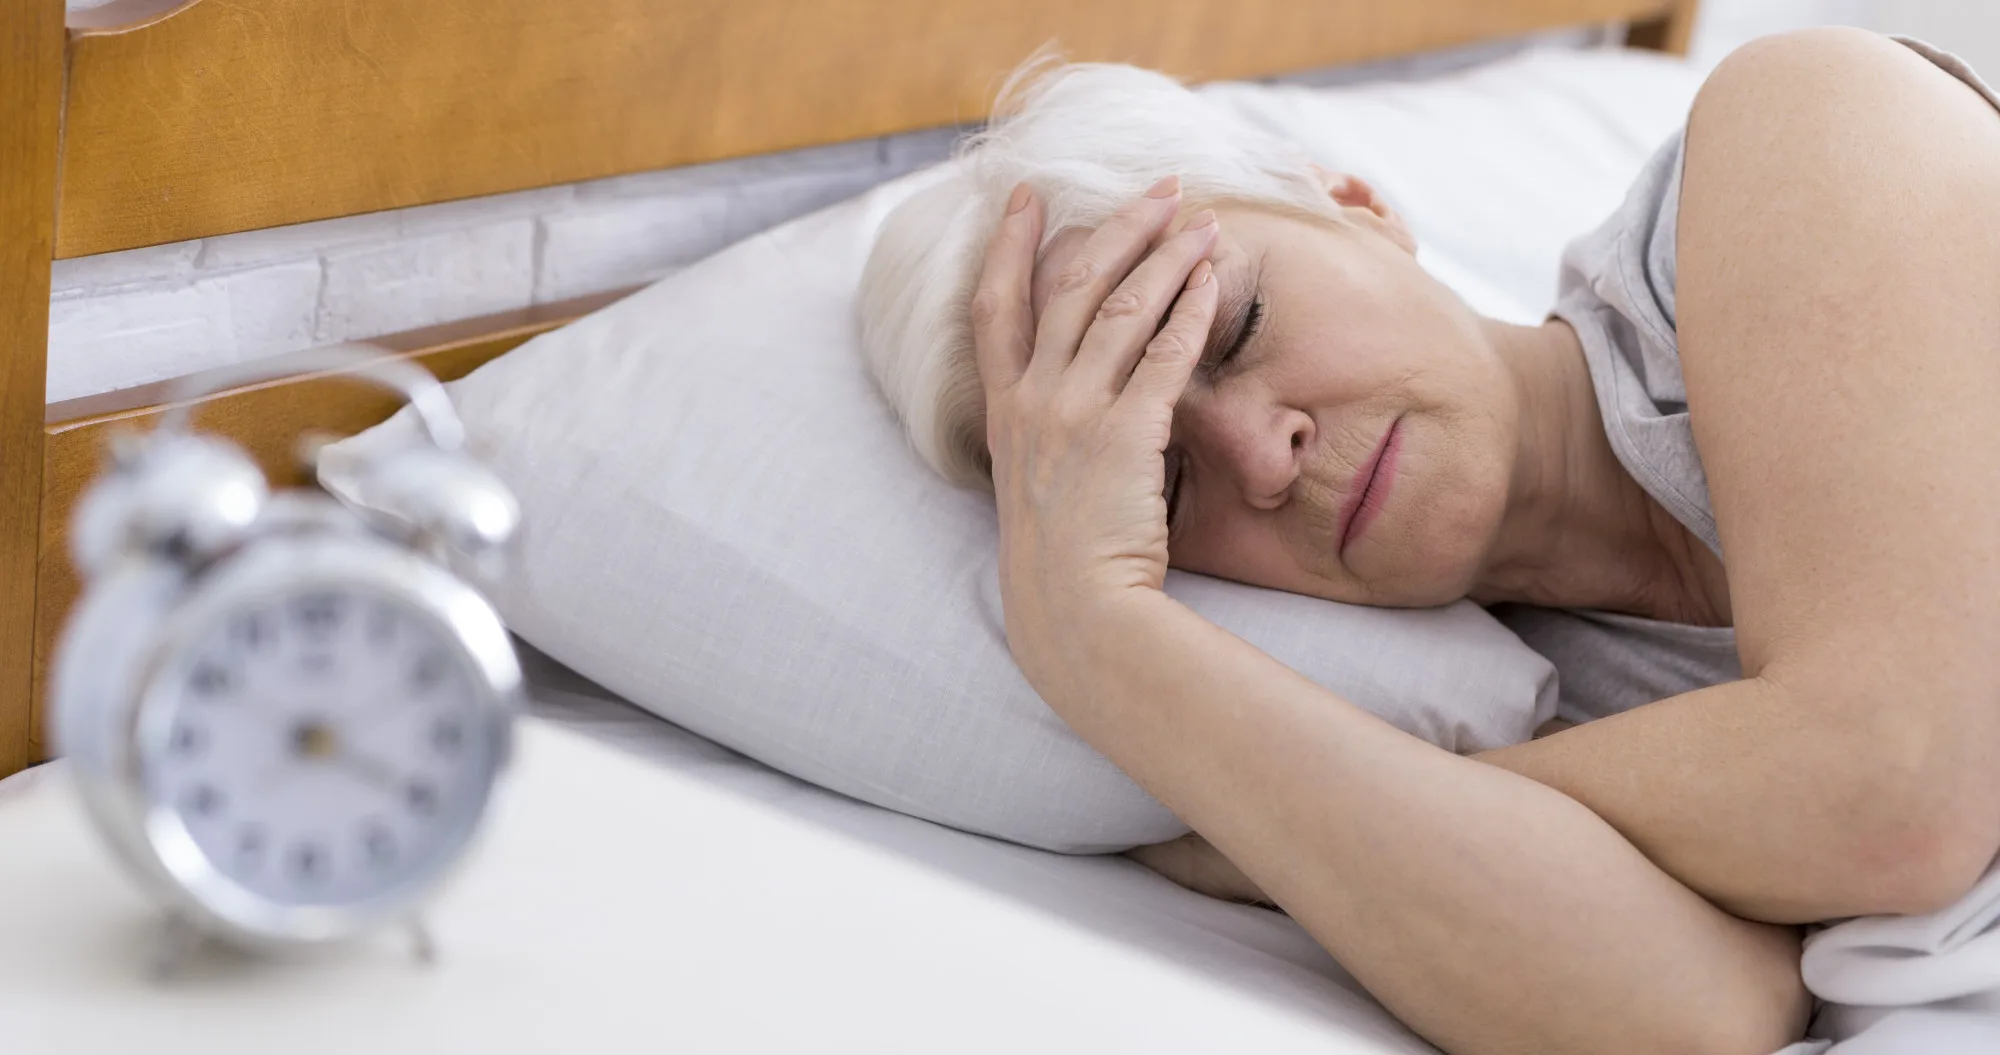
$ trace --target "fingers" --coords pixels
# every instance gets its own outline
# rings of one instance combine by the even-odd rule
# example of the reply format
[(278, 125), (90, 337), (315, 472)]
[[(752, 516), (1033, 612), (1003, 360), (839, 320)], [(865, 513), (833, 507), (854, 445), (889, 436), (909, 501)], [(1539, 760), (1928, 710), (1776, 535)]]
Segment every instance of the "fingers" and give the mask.
[(1201, 210), (1183, 230), (1169, 238), (1153, 251), (1104, 299), (1082, 340), (1069, 374), (1075, 381), (1112, 398), (1123, 388), (1150, 339), (1161, 329), (1161, 321), (1182, 291), (1194, 268), (1213, 249), (1219, 230), (1213, 210)]
[(980, 277), (969, 309), (978, 371), (987, 395), (1012, 386), (1024, 373), (1033, 355), (1035, 331), (1030, 295), (1033, 270), (1042, 231), (1043, 216), (1040, 202), (1025, 183), (1016, 187), (1005, 212), (987, 247)]
[(1210, 264), (1205, 259), (1196, 264), (1165, 326), (1145, 345), (1145, 350), (1117, 402), (1129, 412), (1161, 414), (1170, 421), (1174, 405), (1178, 402), (1201, 355), (1216, 314), (1219, 289)]
[(1036, 329), (1031, 370), (1061, 373), (1069, 364), (1104, 300), (1134, 267), (1177, 212), (1180, 198), (1179, 179), (1171, 176), (1154, 185), (1144, 197), (1124, 207), (1091, 234), (1083, 246), (1056, 277)]

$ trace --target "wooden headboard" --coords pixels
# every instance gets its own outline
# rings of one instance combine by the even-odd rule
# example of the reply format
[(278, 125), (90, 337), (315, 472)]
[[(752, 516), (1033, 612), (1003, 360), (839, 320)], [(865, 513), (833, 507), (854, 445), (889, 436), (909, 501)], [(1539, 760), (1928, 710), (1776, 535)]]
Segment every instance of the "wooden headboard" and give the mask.
[[(1194, 79), (1264, 76), (1591, 23), (1630, 22), (1633, 45), (1684, 51), (1697, 0), (718, 0), (123, 0), (67, 18), (63, 0), (0, 0), (0, 776), (43, 757), (39, 712), (44, 662), (77, 588), (66, 557), (65, 521), (110, 429), (148, 422), (162, 410), (157, 386), (44, 406), (51, 260), (977, 120), (1007, 70), (1051, 39), (1071, 58), (1135, 62)], [(308, 426), (351, 432), (383, 418), (391, 404), (367, 389), (303, 375), (222, 393), (203, 402), (196, 420), (247, 445), (278, 477), (290, 473), (291, 438)], [(602, 302), (602, 298), (385, 338), (382, 353), (411, 356), (450, 378)]]

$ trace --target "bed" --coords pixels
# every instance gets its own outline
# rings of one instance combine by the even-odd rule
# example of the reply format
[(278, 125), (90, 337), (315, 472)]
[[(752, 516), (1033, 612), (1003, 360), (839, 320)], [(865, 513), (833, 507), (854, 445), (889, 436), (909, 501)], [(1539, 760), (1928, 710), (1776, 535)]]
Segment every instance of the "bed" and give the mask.
[[(0, 775), (46, 757), (39, 703), (51, 642), (77, 591), (63, 545), (67, 510), (96, 466), (105, 430), (156, 415), (163, 387), (141, 387), (45, 406), (50, 262), (163, 243), (521, 190), (976, 119), (1005, 70), (1045, 41), (1059, 39), (1074, 57), (1125, 59), (1199, 79), (1256, 77), (1378, 59), (1557, 27), (1631, 20), (1633, 44), (1684, 51), (1696, 8), (1686, 0), (1436, 0), (1419, 3), (1176, 0), (1139, 7), (1114, 0), (994, 5), (975, 0), (874, 0), (859, 4), (579, 2), (425, 3), (122, 0), (65, 17), (62, 0), (7, 0), (0, 80), (0, 225), (0, 332), (7, 369), (0, 377), (0, 723)], [(386, 415), (390, 405), (360, 389), (302, 376), (206, 400), (196, 420), (251, 447), (273, 471), (289, 471), (290, 439), (302, 425), (352, 431)], [(447, 379), (603, 302), (603, 297), (378, 338), (386, 353), (414, 356)]]
[[(164, 411), (166, 382), (44, 404), (52, 262), (221, 235), (520, 191), (975, 120), (1004, 71), (1048, 38), (1077, 58), (1118, 58), (1198, 79), (1242, 79), (1329, 68), (1546, 30), (1630, 22), (1629, 43), (1659, 52), (1685, 50), (1696, 6), (1691, 0), (867, 0), (850, 4), (323, 0), (122, 0), (66, 17), (61, 0), (0, 0), (0, 778), (45, 758), (41, 709), (46, 660), (78, 586), (67, 561), (65, 524), (107, 437)], [(919, 984), (935, 1012), (885, 1029), (881, 1048), (1011, 1047), (1085, 1025), (1112, 1044), (1203, 1048), (1263, 1037), (1265, 1047), (1380, 1053), (1429, 1050), (1370, 1001), (1298, 928), (1270, 913), (1185, 893), (1125, 860), (1063, 858), (933, 827), (800, 785), (653, 718), (551, 664), (538, 664), (538, 714), (571, 731), (539, 733), (529, 778), (582, 795), (535, 755), (583, 764), (686, 806), (684, 834), (709, 856), (750, 853), (747, 831), (803, 840), (795, 860), (851, 882), (849, 923), (806, 932), (866, 942), (889, 927), (889, 894), (931, 899), (952, 923), (824, 989), (825, 1034), (778, 1019), (728, 1031), (755, 1003), (721, 1001), (718, 980), (667, 974), (660, 983), (690, 985), (710, 1002), (688, 1013), (695, 1048), (797, 1046), (816, 1035), (852, 1039), (871, 1020), (904, 1014), (885, 999), (878, 1007), (859, 995), (882, 984)], [(302, 428), (353, 433), (393, 408), (336, 376), (302, 373), (206, 397), (196, 424), (245, 444), (270, 474), (293, 475), (292, 442)], [(372, 337), (380, 354), (413, 359), (448, 379), (609, 302), (615, 291)], [(397, 1020), (325, 1034), (323, 1050), (429, 1050), (455, 1027), (461, 998), (487, 993), (498, 1005), (560, 975), (449, 976), (454, 997), (411, 1002), (391, 982), (355, 981), (342, 997), (361, 1007), (404, 1001)], [(83, 982), (92, 950), (63, 961), (75, 970), (43, 980), (41, 1012), (0, 1000), (0, 1035), (35, 1038), (30, 1050), (100, 1050), (170, 1017), (162, 1005), (123, 1024), (71, 1033), (59, 1012), (75, 1014), (96, 983)], [(532, 1051), (565, 1035), (616, 1042), (651, 1020), (629, 978), (599, 993), (551, 1002), (537, 1032), (520, 1013), (495, 1014), (480, 1035)], [(804, 898), (797, 883), (763, 891), (781, 904), (761, 924), (691, 927), (690, 950), (738, 937), (768, 956), (788, 955), (771, 923), (834, 902)], [(1025, 972), (1046, 955), (1076, 964), (1031, 984), (995, 987), (996, 969), (932, 972), (924, 964), (978, 941), (1002, 952), (995, 964)], [(60, 824), (44, 805), (61, 774), (0, 784), (0, 823)], [(291, 984), (270, 990), (257, 1029), (282, 1031), (322, 999)], [(1035, 1008), (970, 1039), (942, 1033), (952, 1017), (993, 1012), (1001, 1000)], [(1190, 1010), (1118, 1030), (1091, 1015), (1136, 1015), (1174, 991)], [(15, 919), (0, 948), (49, 942), (61, 917)], [(849, 957), (822, 940), (788, 952), (826, 979)], [(52, 878), (9, 870), (0, 903), (22, 904)], [(1092, 1005), (1062, 994), (1063, 984), (1111, 977), (1113, 994)], [(600, 951), (586, 944), (551, 945), (551, 966), (579, 966)], [(628, 881), (603, 896), (632, 912), (642, 911), (645, 883)], [(503, 836), (495, 855), (532, 862), (547, 846)], [(811, 985), (802, 969), (768, 970), (770, 993)], [(625, 859), (630, 868), (692, 867), (655, 853)], [(466, 895), (490, 914), (525, 892)], [(247, 1029), (231, 1043), (263, 1051), (275, 1035)], [(782, 875), (785, 858), (756, 857), (764, 879)]]

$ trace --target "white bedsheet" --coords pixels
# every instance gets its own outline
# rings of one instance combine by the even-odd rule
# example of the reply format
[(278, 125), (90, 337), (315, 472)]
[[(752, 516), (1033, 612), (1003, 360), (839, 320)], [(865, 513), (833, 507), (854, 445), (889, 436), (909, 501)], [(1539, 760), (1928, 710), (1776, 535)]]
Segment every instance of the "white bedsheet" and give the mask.
[[(956, 831), (847, 798), (782, 774), (663, 721), (532, 651), (523, 657), (536, 690), (534, 714), (842, 835), (895, 854), (916, 868), (942, 873), (1007, 902), (1054, 916), (1067, 928), (1084, 931), (1145, 956), (1177, 964), (1208, 986), (1248, 993), (1274, 1013), (1308, 1022), (1320, 1036), (1311, 1049), (1341, 1055), (1437, 1052), (1401, 1025), (1296, 923), (1279, 912), (1227, 903), (1188, 891), (1119, 856), (1064, 856)], [(1185, 1036), (1159, 1051), (1215, 1050)], [(1133, 979), (1103, 978), (1107, 994), (1127, 989)], [(1136, 1036), (1118, 1048), (1136, 1048)]]
[[(152, 1055), (312, 1053), (727, 1051), (1011, 1052), (1041, 1050), (1409, 1055), (1436, 1051), (1394, 1020), (1288, 917), (1188, 893), (1124, 858), (1060, 856), (946, 829), (811, 787), (685, 732), (532, 654), (526, 658), (538, 691), (520, 762), (470, 868), (432, 914), (446, 954), (439, 967), (418, 971), (387, 940), (260, 968), (239, 957), (206, 954), (167, 987), (147, 983), (140, 970), (158, 919), (87, 829), (60, 762), (0, 781), (0, 1051), (55, 1055), (143, 1051)], [(1969, 1055), (2000, 1050), (2000, 871), (1957, 906), (1928, 917), (1859, 921), (1820, 932), (1807, 949), (1807, 978), (1817, 993), (1852, 1003), (1828, 1008), (1819, 1025), (1840, 1038), (1831, 1055)], [(1781, 1055), (1822, 1055), (1827, 1044), (1806, 1042)]]
[[(690, 772), (814, 823), (902, 854), (921, 867), (936, 868), (1145, 953), (1173, 960), (1214, 986), (1239, 987), (1318, 1020), (1326, 1031), (1329, 1052), (1435, 1052), (1399, 1024), (1294, 922), (1278, 913), (1226, 904), (1180, 889), (1122, 858), (1067, 858), (961, 833), (885, 811), (794, 780), (674, 727), (539, 655), (528, 656), (529, 670), (538, 687), (537, 714), (669, 767)], [(1828, 1001), (1814, 1032), (1828, 1039), (1796, 1043), (1776, 1055), (1989, 1055), (2000, 1050), (2000, 864), (1959, 904), (1928, 916), (1857, 920), (1822, 931), (1809, 940), (1804, 971), (1811, 990)]]
[(167, 986), (148, 984), (140, 968), (158, 920), (86, 827), (60, 762), (0, 782), (0, 1051), (27, 1055), (307, 1053), (750, 1052), (1238, 1051), (1400, 1055), (1433, 1051), (1379, 1008), (1287, 917), (1189, 894), (1121, 857), (1069, 858), (964, 834), (842, 798), (763, 768), (536, 664), (544, 695), (487, 838), (432, 915), (443, 953), (435, 968), (417, 969), (388, 938), (293, 961), (263, 963), (207, 951)]

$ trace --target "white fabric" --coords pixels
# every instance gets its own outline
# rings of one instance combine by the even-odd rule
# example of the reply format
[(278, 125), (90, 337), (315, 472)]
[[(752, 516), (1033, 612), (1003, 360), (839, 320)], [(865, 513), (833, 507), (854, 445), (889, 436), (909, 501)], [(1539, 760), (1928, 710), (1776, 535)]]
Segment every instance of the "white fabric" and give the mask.
[[(1179, 835), (1182, 825), (1064, 727), (1026, 687), (1005, 648), (997, 599), (991, 499), (942, 485), (908, 452), (863, 369), (854, 341), (852, 290), (879, 217), (930, 175), (920, 174), (745, 242), (598, 314), (512, 352), (451, 387), (473, 437), (521, 496), (531, 521), (518, 577), (495, 598), (513, 629), (562, 661), (654, 712), (812, 782), (921, 817), (1038, 846), (1076, 851), (1116, 849)], [(1375, 179), (1435, 247), (1426, 260), (1489, 309), (1532, 318), (1545, 303), (1563, 240), (1609, 209), (1651, 145), (1669, 132), (1693, 93), (1694, 75), (1664, 59), (1546, 51), (1440, 81), (1319, 90), (1242, 86), (1209, 88), (1257, 119), (1279, 123), (1319, 156)], [(1524, 739), (1553, 707), (1550, 667), (1473, 604), (1420, 613), (1360, 609), (1179, 575), (1169, 589), (1199, 611), (1324, 685), (1430, 741), (1460, 752)], [(338, 492), (342, 459), (394, 439), (405, 418), (327, 452), (325, 480)]]
[(1050, 1050), (1418, 1055), (1431, 1051), (1364, 995), (1293, 923), (1275, 913), (1216, 902), (1176, 887), (1122, 857), (1068, 857), (957, 833), (801, 785), (627, 707), (586, 700), (597, 726), (636, 732), (653, 764), (539, 721), (524, 727), (519, 762), (498, 800), (492, 828), (430, 914), (441, 957), (431, 969), (414, 965), (396, 933), (293, 961), (258, 962), (205, 949), (171, 985), (150, 985), (143, 971), (159, 919), (88, 827), (60, 762), (0, 784), (0, 1051), (25, 1055), (354, 1055), (730, 1052), (1006, 1053)]
[(1617, 207), (1644, 160), (1683, 123), (1702, 77), (1684, 63), (1654, 54), (1618, 51), (1541, 51), (1439, 79), (1332, 90), (1227, 83), (1205, 89), (1265, 126), (1299, 142), (1330, 168), (1360, 175), (1380, 188), (1410, 224), (1419, 244), (1419, 260), (1480, 312), (1529, 325), (1542, 321), (1554, 302), (1560, 259), (1567, 242), (1598, 224)]
[(1899, 1055), (1915, 1051), (1933, 1055), (1969, 1055), (2000, 1052), (2000, 864), (1995, 864), (1969, 894), (1945, 910), (1921, 916), (1860, 918), (1839, 924), (1807, 938), (1802, 970), (1808, 989), (1828, 1003), (1814, 1032), (1837, 1040), (1829, 1055)]

